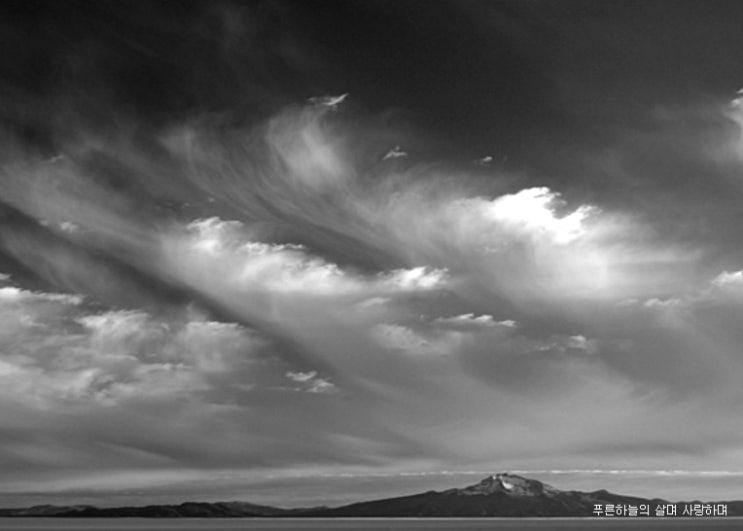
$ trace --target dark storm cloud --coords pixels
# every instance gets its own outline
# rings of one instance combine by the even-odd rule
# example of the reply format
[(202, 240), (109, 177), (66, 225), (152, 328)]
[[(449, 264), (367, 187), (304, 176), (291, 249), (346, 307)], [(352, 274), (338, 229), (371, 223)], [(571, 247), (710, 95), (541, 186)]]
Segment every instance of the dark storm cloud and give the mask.
[[(14, 105), (5, 107), (6, 118), (28, 138), (53, 149), (54, 133), (64, 135), (67, 121), (83, 119), (100, 127), (111, 126), (120, 115), (136, 115), (141, 123), (162, 122), (190, 112), (228, 112), (230, 121), (253, 121), (290, 102), (325, 93), (351, 92), (373, 111), (395, 108), (405, 112), (406, 120), (439, 136), (438, 151), (456, 138), (460, 148), (481, 149), (514, 141), (509, 134), (545, 114), (543, 102), (549, 102), (550, 80), (543, 77), (538, 64), (519, 50), (508, 33), (494, 30), (456, 3), (418, 4), (390, 2), (298, 2), (278, 1), (240, 2), (54, 3), (41, 1), (6, 7), (4, 40), (9, 53), (4, 60), (3, 93)], [(513, 5), (503, 4), (501, 9), (519, 11)]]
[[(5, 6), (3, 37), (19, 55), (5, 58), (5, 90), (16, 92), (20, 98), (36, 95), (43, 103), (74, 106), (70, 111), (88, 113), (106, 123), (107, 115), (121, 107), (143, 119), (163, 119), (174, 113), (196, 107), (210, 110), (248, 106), (250, 111), (271, 109), (286, 102), (296, 75), (283, 59), (283, 44), (293, 38), (282, 26), (280, 4), (272, 2), (233, 3), (173, 2), (69, 2), (64, 4), (43, 1)], [(280, 79), (285, 70), (288, 79)]]

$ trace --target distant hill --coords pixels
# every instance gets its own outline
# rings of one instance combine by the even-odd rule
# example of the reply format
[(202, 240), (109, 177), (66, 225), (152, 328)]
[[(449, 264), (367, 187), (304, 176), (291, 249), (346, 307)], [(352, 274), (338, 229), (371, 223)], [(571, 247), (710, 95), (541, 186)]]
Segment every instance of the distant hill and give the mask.
[(99, 508), (92, 506), (59, 506), (45, 505), (19, 509), (0, 509), (0, 516), (25, 517), (142, 517), (165, 518), (196, 517), (200, 518), (217, 517), (221, 518), (238, 517), (272, 517), (286, 515), (292, 515), (296, 510), (278, 508), (242, 502), (217, 502), (213, 503), (199, 502), (187, 502), (177, 505), (152, 505), (136, 507), (123, 507)]
[[(706, 506), (725, 506), (727, 516), (743, 516), (743, 501), (711, 502), (670, 502), (657, 498), (651, 499), (614, 494), (604, 490), (589, 492), (560, 490), (533, 479), (505, 473), (490, 476), (471, 486), (357, 503), (333, 508), (329, 507), (286, 509), (240, 502), (197, 503), (189, 502), (178, 505), (154, 505), (139, 507), (98, 508), (91, 506), (69, 506), (63, 507), (46, 505), (20, 509), (0, 509), (0, 516), (25, 517), (143, 517), (166, 518), (195, 517), (203, 518), (256, 517), (503, 517), (580, 517), (603, 516), (603, 510), (611, 506), (619, 517), (617, 507), (621, 505), (624, 516), (635, 515), (641, 518), (644, 506), (645, 516), (656, 517), (656, 508), (672, 506), (676, 507), (676, 516), (681, 516), (684, 509), (695, 504), (704, 512)], [(602, 507), (602, 515), (595, 512), (597, 506)]]

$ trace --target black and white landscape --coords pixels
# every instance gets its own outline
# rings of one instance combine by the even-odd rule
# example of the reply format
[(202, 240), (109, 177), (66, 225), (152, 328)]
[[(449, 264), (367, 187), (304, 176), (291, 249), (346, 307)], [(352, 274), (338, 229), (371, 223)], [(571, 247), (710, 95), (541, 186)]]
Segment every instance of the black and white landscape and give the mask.
[[(743, 5), (736, 1), (476, 0), (285, 0), (119, 1), (35, 0), (0, 4), (0, 453), (0, 507), (160, 507), (159, 511), (222, 511), (329, 506), (324, 515), (440, 515), (584, 515), (604, 489), (645, 499), (722, 501), (743, 499), (743, 85)], [(475, 485), (490, 470), (506, 470), (556, 487), (537, 496), (517, 496), (502, 489), (469, 497), (444, 485)], [(252, 505), (216, 504), (220, 500), (249, 500)]]

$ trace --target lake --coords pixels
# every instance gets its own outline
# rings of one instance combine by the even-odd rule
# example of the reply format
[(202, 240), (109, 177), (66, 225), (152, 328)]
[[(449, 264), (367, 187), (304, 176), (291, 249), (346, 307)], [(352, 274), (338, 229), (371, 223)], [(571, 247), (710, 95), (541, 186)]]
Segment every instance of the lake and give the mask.
[(648, 529), (743, 529), (743, 518), (733, 517), (715, 518), (540, 518), (399, 518), (393, 519), (383, 518), (285, 519), (264, 519), (260, 518), (240, 519), (190, 519), (94, 518), (85, 519), (69, 518), (0, 518), (0, 529), (7, 531), (53, 531), (70, 530), (93, 531), (164, 531), (168, 530), (213, 531), (242, 529), (252, 531), (276, 530), (297, 531), (309, 529), (369, 531), (390, 530), (422, 530), (426, 529), (443, 530), (483, 530), (506, 531), (529, 530), (609, 529), (614, 531)]

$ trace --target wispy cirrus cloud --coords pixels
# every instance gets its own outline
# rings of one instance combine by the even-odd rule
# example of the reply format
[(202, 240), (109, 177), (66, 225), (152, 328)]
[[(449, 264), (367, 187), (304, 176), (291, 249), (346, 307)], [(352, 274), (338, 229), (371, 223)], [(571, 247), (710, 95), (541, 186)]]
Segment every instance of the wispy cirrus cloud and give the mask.
[[(738, 274), (730, 268), (710, 274), (703, 243), (668, 237), (641, 212), (572, 201), (547, 186), (511, 186), (505, 170), (446, 168), (407, 157), (385, 160), (387, 136), (378, 124), (351, 120), (342, 102), (291, 107), (253, 128), (219, 128), (197, 121), (152, 134), (158, 157), (124, 137), (81, 145), (58, 161), (26, 159), (7, 163), (2, 175), (10, 191), (5, 201), (25, 217), (25, 224), (2, 228), (3, 249), (22, 264), (43, 264), (38, 276), (70, 293), (56, 294), (10, 286), (0, 289), (6, 350), (0, 366), (12, 400), (4, 411), (17, 422), (11, 429), (18, 442), (5, 447), (4, 457), (41, 470), (53, 463), (68, 470), (90, 453), (121, 468), (186, 466), (290, 469), (305, 466), (348, 468), (359, 460), (369, 467), (544, 465), (587, 466), (598, 461), (654, 463), (660, 450), (678, 454), (683, 462), (721, 463), (735, 453), (738, 431), (725, 419), (741, 396), (735, 383), (743, 371), (735, 349)], [(85, 428), (56, 449), (32, 438), (32, 426), (44, 426), (52, 440), (64, 438), (55, 414), (82, 422)], [(700, 435), (689, 436), (685, 414), (715, 407), (720, 413), (700, 420)], [(155, 411), (168, 420), (139, 437), (155, 419)]]

